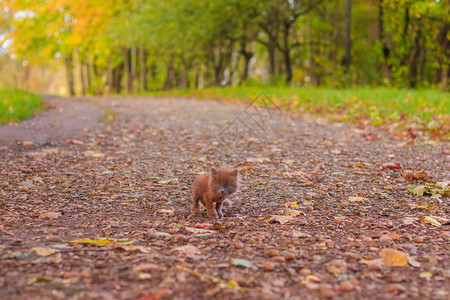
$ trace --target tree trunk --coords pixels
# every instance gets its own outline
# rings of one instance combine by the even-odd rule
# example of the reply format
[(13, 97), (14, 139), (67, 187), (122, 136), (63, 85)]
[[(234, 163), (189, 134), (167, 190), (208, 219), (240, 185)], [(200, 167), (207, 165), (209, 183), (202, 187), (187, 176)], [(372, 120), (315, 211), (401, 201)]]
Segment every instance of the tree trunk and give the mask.
[(292, 70), (292, 66), (290, 54), (289, 34), (290, 34), (291, 23), (287, 22), (284, 23), (283, 38), (283, 47), (282, 52), (284, 56), (285, 72), (285, 76), (286, 76), (285, 80), (287, 84), (290, 84), (292, 81), (293, 74)]
[(132, 82), (131, 83), (132, 87), (132, 91), (133, 93), (137, 93), (138, 92), (137, 77), (137, 49), (135, 45), (133, 45), (130, 52), (131, 60), (131, 67), (130, 65), (131, 71), (131, 78)]
[(351, 64), (351, 46), (352, 48), (351, 31), (351, 0), (346, 0), (344, 1), (345, 13), (345, 19), (344, 46), (345, 50), (344, 51), (344, 55), (342, 63), (345, 69), (346, 74), (348, 72)]
[(141, 92), (146, 92), (148, 88), (147, 87), (147, 64), (146, 66), (147, 60), (147, 52), (145, 48), (143, 47), (142, 46), (139, 50), (140, 64), (140, 82)]
[(124, 49), (124, 69), (126, 80), (125, 92), (126, 94), (130, 94), (132, 91), (132, 87), (133, 79), (131, 73), (131, 49)]
[(74, 85), (73, 66), (73, 55), (74, 54), (70, 53), (65, 56), (66, 73), (66, 77), (69, 94), (70, 96), (74, 96), (75, 94)]
[(422, 33), (420, 28), (420, 24), (417, 24), (417, 29), (414, 40), (414, 46), (411, 52), (409, 63), (408, 88), (415, 88), (417, 87), (418, 79), (418, 68), (420, 53), (420, 45), (421, 35)]
[(175, 80), (176, 80), (175, 76), (174, 63), (174, 58), (172, 57), (167, 67), (166, 79), (164, 85), (164, 90), (170, 90), (173, 86)]
[(108, 89), (108, 93), (111, 94), (114, 92), (114, 69), (111, 57), (109, 57), (108, 60), (108, 66), (107, 77)]
[(246, 47), (246, 43), (245, 41), (241, 41), (241, 47), (240, 52), (242, 55), (244, 59), (244, 68), (240, 77), (240, 81), (242, 81), (246, 80), (249, 74), (250, 66), (250, 61), (253, 56), (253, 52), (249, 51), (247, 51)]
[(80, 54), (80, 78), (82, 90), (82, 95), (86, 95), (87, 93), (87, 85), (85, 71), (85, 56), (81, 56)]
[(122, 62), (117, 66), (115, 67), (113, 71), (114, 75), (114, 92), (116, 93), (120, 93), (122, 90), (122, 80), (124, 69), (124, 63)]

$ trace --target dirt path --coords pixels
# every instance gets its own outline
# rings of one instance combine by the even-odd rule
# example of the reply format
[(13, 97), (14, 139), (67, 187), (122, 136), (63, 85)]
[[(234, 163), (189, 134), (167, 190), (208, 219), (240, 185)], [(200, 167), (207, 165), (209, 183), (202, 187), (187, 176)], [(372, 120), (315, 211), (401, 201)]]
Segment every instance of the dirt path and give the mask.
[[(448, 299), (450, 291), (450, 237), (448, 225), (426, 223), (426, 216), (449, 218), (448, 195), (437, 199), (413, 195), (404, 187), (422, 185), (422, 180), (408, 181), (401, 175), (404, 170), (426, 171), (431, 177), (427, 182), (450, 180), (449, 145), (417, 140), (394, 139), (383, 133), (289, 115), (258, 108), (182, 99), (122, 98), (55, 100), (56, 107), (16, 127), (0, 126), (0, 299), (289, 299), (330, 297), (355, 299), (418, 298)], [(234, 207), (225, 211), (225, 217), (217, 222), (206, 217), (189, 217), (190, 185), (197, 174), (218, 165), (240, 167), (242, 176), (241, 192), (234, 197)], [(389, 162), (400, 163), (402, 170), (381, 169), (380, 165)], [(70, 241), (89, 242), (103, 245), (90, 245)]]

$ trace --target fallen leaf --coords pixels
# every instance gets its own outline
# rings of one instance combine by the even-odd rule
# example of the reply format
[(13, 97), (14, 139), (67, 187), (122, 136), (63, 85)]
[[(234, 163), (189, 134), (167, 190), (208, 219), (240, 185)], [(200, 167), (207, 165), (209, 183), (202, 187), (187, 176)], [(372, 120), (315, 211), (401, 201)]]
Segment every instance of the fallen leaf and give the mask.
[(408, 261), (407, 254), (401, 251), (394, 249), (388, 248), (381, 250), (381, 255), (383, 259), (383, 264), (385, 265), (394, 267), (399, 266), (404, 266), (408, 264)]
[(23, 141), (21, 142), (22, 146), (28, 147), (29, 146), (33, 146), (34, 143), (30, 141)]
[(53, 219), (57, 219), (63, 216), (62, 215), (60, 212), (44, 212), (46, 213), (43, 213), (38, 217), (42, 218)]
[(442, 217), (434, 216), (426, 216), (422, 218), (422, 221), (426, 224), (431, 224), (437, 227), (442, 227), (440, 226), (445, 225), (449, 224), (450, 220)]
[(144, 263), (137, 265), (132, 268), (132, 272), (136, 272), (136, 273), (152, 271), (164, 270), (165, 268), (162, 266), (156, 264), (150, 263)]
[(83, 155), (87, 157), (94, 158), (98, 158), (105, 157), (105, 154), (101, 153), (88, 150), (88, 151), (83, 152)]
[(72, 139), (70, 140), (69, 141), (70, 144), (81, 145), (85, 143), (83, 142), (78, 140)]
[(270, 159), (265, 157), (259, 157), (255, 158), (247, 158), (246, 161), (252, 163), (257, 163), (270, 162)]
[(175, 247), (173, 250), (177, 252), (178, 255), (185, 256), (191, 256), (200, 255), (201, 253), (200, 249), (192, 245), (182, 245), (184, 246)]
[(302, 214), (305, 214), (301, 211), (290, 209), (286, 209), (283, 214), (285, 216), (294, 216), (294, 217)]
[(143, 246), (135, 245), (121, 245), (116, 248), (121, 249), (122, 249), (127, 252), (138, 252), (145, 253), (149, 253), (152, 251), (148, 248)]
[(106, 246), (110, 246), (114, 244), (114, 242), (108, 239), (95, 239), (93, 240), (88, 238), (85, 238), (81, 239), (73, 240), (69, 241), (72, 243), (76, 243), (89, 244), (98, 246), (102, 247)]
[(300, 231), (298, 230), (293, 230), (292, 233), (292, 237), (297, 238), (307, 238), (311, 237), (311, 235)]
[(292, 202), (289, 202), (284, 204), (285, 207), (290, 208), (288, 207), (294, 208), (298, 208), (299, 206), (298, 207), (298, 202), (296, 201)]
[(48, 256), (53, 254), (57, 252), (56, 250), (49, 247), (34, 247), (30, 250), (33, 252), (33, 251), (37, 253), (38, 255), (43, 256)]
[(414, 172), (410, 170), (405, 170), (402, 175), (403, 175), (404, 178), (408, 180), (413, 180), (414, 178)]
[(397, 163), (391, 162), (387, 162), (389, 163), (383, 163), (381, 166), (382, 169), (389, 169), (394, 170), (401, 169), (401, 166)]
[(160, 208), (159, 213), (170, 216), (174, 216), (174, 210), (166, 209), (161, 209)]
[(419, 274), (419, 277), (422, 278), (430, 278), (434, 275), (433, 274), (432, 272), (423, 272)]
[(350, 202), (355, 202), (360, 203), (369, 201), (365, 198), (361, 197), (349, 197), (348, 200)]
[(415, 179), (421, 179), (426, 180), (431, 176), (425, 171), (415, 171), (413, 175)]
[(422, 185), (415, 188), (413, 188), (411, 189), (410, 187), (409, 191), (413, 194), (419, 196), (423, 196), (426, 191), (427, 193), (427, 190), (424, 185)]
[(186, 226), (184, 227), (186, 231), (196, 234), (217, 234), (217, 231), (213, 230), (203, 229), (199, 228), (195, 228)]
[(421, 263), (417, 261), (412, 257), (411, 258), (408, 254), (407, 258), (408, 262), (411, 266), (418, 268), (421, 267)]
[(294, 217), (289, 215), (288, 216), (274, 215), (268, 215), (264, 217), (265, 220), (270, 223), (274, 223), (277, 222), (281, 224), (284, 224), (292, 220), (293, 220)]
[(403, 236), (396, 233), (392, 232), (391, 233), (387, 233), (380, 236), (379, 239), (381, 241), (393, 241), (397, 240)]
[(209, 228), (213, 227), (213, 224), (209, 223), (198, 223), (193, 226), (195, 228)]
[(286, 159), (281, 161), (283, 162), (281, 163), (288, 164), (293, 164), (295, 161), (294, 160)]
[(241, 266), (246, 268), (250, 268), (252, 267), (252, 263), (250, 261), (243, 259), (233, 259), (231, 260), (232, 264), (232, 265), (237, 266)]

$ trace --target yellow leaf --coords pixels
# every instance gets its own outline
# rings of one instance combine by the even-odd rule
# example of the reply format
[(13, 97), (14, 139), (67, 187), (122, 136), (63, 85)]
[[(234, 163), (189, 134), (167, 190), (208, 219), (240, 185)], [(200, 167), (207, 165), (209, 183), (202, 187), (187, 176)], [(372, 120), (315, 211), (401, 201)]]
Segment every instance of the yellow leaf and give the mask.
[(84, 239), (73, 240), (69, 242), (76, 243), (89, 244), (103, 247), (104, 246), (110, 246), (114, 244), (114, 242), (107, 239), (94, 239), (94, 240), (87, 238), (82, 238)]
[(303, 212), (296, 210), (291, 209), (287, 209), (285, 210), (283, 215), (286, 216), (295, 216), (293, 217), (303, 214)]
[(293, 202), (289, 202), (284, 204), (285, 207), (289, 208), (289, 207), (293, 208), (297, 208), (299, 207), (297, 203), (299, 202), (295, 201)]
[(348, 200), (350, 202), (355, 202), (360, 203), (369, 201), (365, 198), (361, 197), (349, 197)]
[(423, 217), (422, 221), (427, 224), (428, 223), (434, 225), (432, 226), (441, 227), (443, 223), (444, 224), (448, 223), (448, 220), (444, 218), (433, 216), (426, 216), (424, 217)]
[(419, 277), (422, 278), (430, 278), (434, 275), (433, 274), (432, 272), (423, 272), (419, 274)]
[(406, 253), (403, 252), (395, 249), (386, 248), (388, 249), (383, 249), (381, 252), (381, 257), (382, 255), (384, 265), (395, 267), (398, 266), (406, 266), (408, 263), (408, 259)]
[(100, 158), (105, 156), (105, 154), (97, 152), (94, 152), (89, 150), (82, 153), (85, 155), (83, 156), (95, 158)]

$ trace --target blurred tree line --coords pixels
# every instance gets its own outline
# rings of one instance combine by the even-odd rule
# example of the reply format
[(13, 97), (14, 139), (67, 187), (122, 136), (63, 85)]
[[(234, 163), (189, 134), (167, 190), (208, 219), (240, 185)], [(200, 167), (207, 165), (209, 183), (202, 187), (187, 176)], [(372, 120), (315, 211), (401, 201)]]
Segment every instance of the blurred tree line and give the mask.
[(211, 86), (263, 83), (281, 85), (347, 87), (353, 85), (384, 85), (411, 88), (429, 86), (439, 86), (446, 91), (448, 82), (450, 49), (449, 17), (450, 0), (326, 0), (181, 0), (175, 1), (153, 0), (5, 0), (0, 6), (0, 26), (6, 50), (18, 60), (29, 66), (58, 60), (64, 66), (69, 94), (89, 94), (145, 92), (149, 89), (196, 88)]

